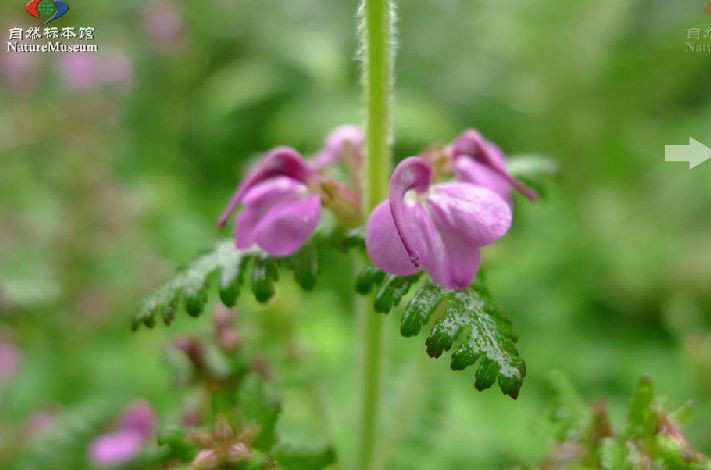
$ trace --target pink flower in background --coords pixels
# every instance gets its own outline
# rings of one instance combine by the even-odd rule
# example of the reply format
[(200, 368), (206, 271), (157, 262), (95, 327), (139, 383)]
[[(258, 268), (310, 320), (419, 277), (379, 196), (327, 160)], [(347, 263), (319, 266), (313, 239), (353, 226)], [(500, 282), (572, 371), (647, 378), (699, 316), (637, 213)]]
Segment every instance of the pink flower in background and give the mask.
[(132, 63), (127, 53), (122, 48), (114, 48), (109, 50), (100, 62), (99, 77), (103, 83), (119, 85), (125, 88), (131, 88), (133, 84), (134, 72)]
[(26, 440), (32, 440), (40, 437), (54, 426), (55, 423), (60, 410), (57, 406), (50, 406), (34, 413), (28, 417), (23, 426), (23, 434)]
[(105, 84), (118, 85), (128, 89), (133, 83), (133, 66), (127, 54), (122, 49), (114, 48), (100, 55), (93, 53), (66, 53), (58, 55), (57, 62), (59, 74), (67, 88), (74, 91), (88, 91)]
[(0, 57), (0, 75), (2, 78), (2, 82), (8, 91), (16, 93), (26, 93), (32, 90), (36, 87), (38, 78), (37, 71), (37, 61), (34, 54), (24, 53), (3, 53)]
[(362, 159), (364, 141), (364, 136), (361, 128), (353, 125), (342, 125), (332, 130), (325, 140), (324, 147), (313, 159), (310, 167), (318, 172), (329, 165), (341, 160), (345, 157), (347, 152), (351, 152), (355, 163), (359, 166)]
[(498, 195), (485, 187), (463, 182), (432, 184), (432, 166), (422, 157), (408, 157), (397, 166), (391, 179), (389, 199), (378, 205), (371, 215), (366, 228), (366, 243), (368, 254), (375, 266), (387, 272), (398, 275), (410, 275), (426, 269), (434, 282), (445, 287), (461, 290), (469, 286), (476, 276), (481, 262), (480, 247), (490, 244), (506, 234), (511, 225), (512, 215), (509, 205)]
[(93, 440), (89, 449), (89, 458), (94, 465), (101, 466), (111, 466), (123, 464), (136, 457), (153, 437), (157, 426), (157, 418), (150, 405), (144, 401), (131, 403), (125, 410), (118, 428), (114, 431), (100, 436)]
[(268, 253), (275, 256), (286, 256), (295, 252), (307, 241), (318, 225), (321, 214), (321, 203), (319, 194), (312, 194), (309, 188), (309, 184), (314, 176), (307, 164), (297, 151), (288, 147), (277, 147), (269, 152), (251, 173), (239, 185), (218, 223), (220, 227), (224, 226), (239, 204), (244, 202), (244, 207), (236, 219), (235, 242), (237, 248), (244, 249), (256, 244)]
[(11, 376), (16, 370), (21, 360), (21, 355), (18, 350), (14, 348), (11, 344), (4, 342), (0, 339), (0, 381)]
[(67, 53), (58, 55), (57, 61), (60, 76), (67, 87), (72, 90), (86, 90), (91, 89), (98, 85), (100, 78), (99, 66), (95, 55), (88, 53)]
[(151, 37), (152, 43), (156, 48), (168, 51), (176, 47), (179, 39), (183, 24), (183, 19), (181, 14), (174, 2), (167, 0), (151, 0), (146, 5), (143, 17), (143, 26), (147, 34)]
[(490, 189), (509, 202), (511, 201), (511, 191), (513, 187), (533, 202), (539, 198), (535, 192), (509, 174), (506, 168), (506, 162), (503, 152), (494, 144), (484, 139), (480, 133), (473, 129), (467, 129), (450, 145), (448, 150), (454, 162), (454, 171), (458, 180), (482, 186)]

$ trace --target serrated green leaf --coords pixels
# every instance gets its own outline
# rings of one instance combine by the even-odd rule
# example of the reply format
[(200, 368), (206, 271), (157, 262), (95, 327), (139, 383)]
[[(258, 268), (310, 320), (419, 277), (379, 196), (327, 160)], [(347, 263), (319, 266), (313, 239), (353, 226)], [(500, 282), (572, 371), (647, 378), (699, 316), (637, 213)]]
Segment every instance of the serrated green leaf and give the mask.
[(271, 453), (273, 458), (286, 470), (319, 470), (335, 462), (336, 460), (336, 453), (332, 447), (299, 447), (287, 444), (280, 443), (274, 447)]
[(357, 292), (363, 295), (369, 294), (373, 289), (381, 284), (385, 278), (385, 273), (382, 271), (372, 266), (365, 266), (356, 277), (356, 284), (355, 288)]
[(220, 298), (224, 305), (228, 307), (234, 306), (240, 293), (249, 261), (251, 257), (245, 255), (235, 262), (224, 266), (220, 275), (219, 290)]
[(141, 308), (131, 319), (131, 329), (136, 330), (142, 325), (153, 328), (159, 316), (167, 326), (173, 321), (182, 301), (187, 312), (193, 316), (199, 316), (205, 308), (208, 298), (208, 290), (212, 277), (218, 277), (219, 298), (226, 306), (231, 307), (236, 303), (238, 297), (251, 263), (251, 287), (256, 299), (260, 302), (266, 302), (275, 294), (275, 284), (279, 279), (279, 267), (288, 267), (294, 271), (295, 281), (306, 290), (312, 289), (316, 282), (319, 268), (318, 261), (321, 256), (320, 250), (326, 247), (343, 246), (343, 233), (337, 230), (319, 229), (306, 246), (296, 253), (287, 257), (273, 257), (255, 247), (245, 251), (236, 249), (232, 240), (223, 241), (216, 244), (213, 250), (201, 255), (187, 264), (170, 280), (159, 289), (145, 299)]
[(184, 291), (183, 295), (186, 312), (191, 316), (196, 317), (201, 315), (207, 302), (207, 294), (205, 285), (206, 281), (205, 279), (202, 283), (194, 282), (196, 283), (189, 282)]
[(653, 404), (655, 396), (652, 382), (649, 377), (643, 377), (638, 383), (629, 404), (628, 409), (627, 435), (631, 437), (638, 438), (650, 437), (654, 435), (657, 421), (657, 414), (653, 408)]
[(263, 255), (254, 257), (252, 270), (251, 285), (254, 296), (260, 303), (266, 303), (272, 298), (275, 293), (274, 281), (279, 279), (276, 275), (277, 269), (276, 263), (269, 257)]
[(419, 334), (423, 326), (429, 322), (435, 310), (445, 297), (446, 292), (435, 284), (428, 278), (424, 283), (417, 291), (404, 310), (401, 322), (401, 335), (407, 337), (414, 336)]
[(276, 428), (276, 424), (281, 408), (279, 400), (272, 394), (268, 390), (265, 383), (259, 376), (251, 375), (245, 381), (239, 393), (238, 404), (240, 412), (245, 421), (245, 426), (256, 426), (259, 430), (253, 445), (256, 449), (267, 451), (275, 444), (276, 440), (275, 434)]
[(311, 244), (307, 244), (291, 257), (291, 263), (294, 274), (295, 281), (305, 290), (310, 291), (315, 287), (317, 281), (319, 270), (319, 263), (318, 250)]
[(157, 315), (161, 315), (164, 323), (168, 324), (173, 321), (181, 299), (182, 298), (186, 311), (193, 316), (199, 315), (204, 308), (207, 301), (207, 290), (210, 275), (219, 271), (226, 272), (236, 270), (242, 257), (247, 256), (251, 252), (245, 252), (235, 249), (232, 240), (218, 243), (213, 251), (204, 254), (188, 264), (169, 281), (145, 300), (142, 307), (132, 320), (131, 325), (134, 330), (144, 324), (150, 327), (155, 324)]
[(451, 366), (453, 370), (460, 370), (479, 362), (479, 366), (476, 375), (475, 387), (479, 390), (487, 389), (498, 379), (499, 386), (503, 393), (516, 399), (526, 373), (525, 364), (519, 355), (514, 343), (516, 339), (511, 327), (510, 321), (501, 308), (494, 304), (484, 289), (479, 286), (474, 286), (464, 291), (447, 293), (448, 303), (443, 316), (436, 320), (426, 342), (428, 354), (432, 357), (440, 357), (444, 351), (449, 351), (457, 341), (462, 340), (452, 355)]
[(167, 326), (173, 322), (178, 309), (178, 306), (180, 301), (180, 297), (179, 293), (175, 293), (177, 294), (165, 304), (161, 306), (161, 310), (163, 322)]
[(398, 305), (403, 297), (417, 281), (421, 275), (421, 272), (410, 276), (401, 276), (387, 275), (385, 281), (376, 294), (373, 305), (376, 312), (381, 313), (388, 313), (393, 307)]
[(356, 228), (347, 232), (343, 238), (342, 242), (344, 247), (348, 249), (354, 248), (358, 248), (364, 250), (366, 249), (365, 240), (365, 228)]

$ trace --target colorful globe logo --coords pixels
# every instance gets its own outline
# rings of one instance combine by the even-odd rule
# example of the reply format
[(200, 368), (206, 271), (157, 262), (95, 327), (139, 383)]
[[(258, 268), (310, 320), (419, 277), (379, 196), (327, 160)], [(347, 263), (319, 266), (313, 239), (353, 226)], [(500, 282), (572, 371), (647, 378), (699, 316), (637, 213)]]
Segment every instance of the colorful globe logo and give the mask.
[(53, 21), (65, 15), (69, 10), (68, 4), (62, 1), (56, 0), (31, 0), (25, 5), (25, 10), (32, 16), (38, 18), (45, 19), (45, 24)]
[(47, 19), (52, 17), (57, 9), (53, 1), (49, 0), (42, 0), (37, 6), (37, 10), (41, 18)]

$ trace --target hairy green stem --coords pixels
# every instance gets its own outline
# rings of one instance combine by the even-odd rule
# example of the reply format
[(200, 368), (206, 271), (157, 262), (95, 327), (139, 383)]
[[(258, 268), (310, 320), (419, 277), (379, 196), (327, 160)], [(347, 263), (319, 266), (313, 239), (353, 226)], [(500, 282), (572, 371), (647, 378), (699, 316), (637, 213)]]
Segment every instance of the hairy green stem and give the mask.
[[(391, 167), (390, 134), (391, 129), (392, 37), (393, 6), (390, 0), (363, 0), (360, 11), (361, 19), (363, 78), (366, 107), (366, 147), (364, 167), (364, 180), (363, 207), (369, 213), (388, 196), (388, 183)], [(362, 346), (364, 351), (363, 368), (362, 411), (357, 470), (371, 470), (377, 439), (377, 432), (380, 412), (381, 379), (383, 363), (383, 317), (372, 310), (371, 302), (361, 302), (364, 321)]]

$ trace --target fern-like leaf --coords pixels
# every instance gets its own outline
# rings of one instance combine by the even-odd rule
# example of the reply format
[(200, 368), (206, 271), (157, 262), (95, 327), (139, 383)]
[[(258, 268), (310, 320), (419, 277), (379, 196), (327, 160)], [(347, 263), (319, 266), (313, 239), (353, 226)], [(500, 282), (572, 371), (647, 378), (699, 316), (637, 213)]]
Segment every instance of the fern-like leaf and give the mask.
[(160, 318), (167, 326), (173, 321), (181, 305), (190, 316), (197, 317), (202, 313), (208, 300), (208, 291), (212, 277), (218, 277), (219, 298), (226, 307), (234, 307), (247, 278), (256, 300), (263, 303), (268, 302), (276, 292), (275, 284), (279, 279), (279, 267), (287, 267), (293, 271), (295, 281), (306, 290), (310, 290), (316, 285), (319, 269), (319, 250), (321, 246), (331, 242), (328, 236), (319, 236), (296, 253), (288, 257), (273, 257), (257, 249), (239, 250), (234, 247), (234, 243), (230, 240), (219, 242), (212, 251), (205, 253), (189, 263), (164, 285), (146, 299), (138, 312), (132, 319), (132, 329), (137, 330), (142, 325), (152, 328)]
[[(525, 363), (515, 347), (516, 338), (510, 320), (501, 307), (493, 302), (488, 292), (482, 284), (476, 284), (463, 291), (454, 291), (437, 286), (428, 277), (418, 289), (404, 310), (401, 325), (402, 336), (416, 336), (431, 320), (441, 306), (442, 315), (435, 319), (426, 342), (427, 353), (434, 358), (440, 357), (444, 352), (456, 347), (451, 356), (451, 370), (462, 370), (477, 363), (475, 386), (480, 392), (490, 387), (497, 381), (502, 392), (516, 399), (526, 373)], [(388, 276), (375, 297), (374, 304), (376, 311), (386, 312), (396, 305), (418, 279), (418, 275), (405, 277)]]

